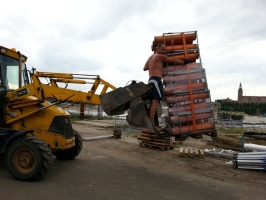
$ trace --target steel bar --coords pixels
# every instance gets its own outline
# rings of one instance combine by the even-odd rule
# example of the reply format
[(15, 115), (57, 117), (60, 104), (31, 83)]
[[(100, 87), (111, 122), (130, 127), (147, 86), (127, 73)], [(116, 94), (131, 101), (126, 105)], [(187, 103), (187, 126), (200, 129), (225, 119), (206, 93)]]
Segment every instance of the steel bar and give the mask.
[(102, 136), (88, 137), (82, 139), (85, 141), (90, 141), (95, 140), (108, 139), (113, 138), (113, 135), (104, 135), (106, 136)]
[(244, 148), (247, 149), (252, 150), (265, 151), (266, 153), (266, 146), (254, 144), (248, 143), (249, 144), (244, 144)]

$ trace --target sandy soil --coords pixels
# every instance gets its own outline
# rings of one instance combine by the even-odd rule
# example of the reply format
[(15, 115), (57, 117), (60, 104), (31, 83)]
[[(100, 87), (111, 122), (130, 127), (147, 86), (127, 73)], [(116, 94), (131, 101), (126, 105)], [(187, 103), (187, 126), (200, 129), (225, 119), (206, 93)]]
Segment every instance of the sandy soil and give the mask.
[[(231, 160), (224, 158), (206, 155), (202, 156), (188, 157), (180, 157), (179, 148), (183, 148), (190, 147), (200, 149), (211, 149), (216, 147), (208, 145), (208, 141), (212, 141), (211, 137), (205, 136), (201, 139), (188, 138), (185, 142), (177, 142), (173, 150), (162, 151), (141, 147), (138, 144), (139, 142), (136, 136), (137, 132), (131, 134), (123, 131), (122, 138), (118, 140), (114, 139), (97, 140), (90, 142), (85, 141), (84, 143), (89, 143), (90, 147), (94, 147), (99, 151), (130, 163), (131, 165), (138, 166), (140, 162), (146, 168), (152, 171), (168, 174), (174, 177), (178, 174), (184, 174), (188, 179), (205, 179), (210, 182), (234, 186), (238, 188), (235, 192), (239, 195), (240, 199), (264, 199), (266, 193), (265, 189), (266, 181), (266, 175), (265, 171), (247, 170), (235, 169), (231, 166), (225, 163)], [(83, 138), (90, 138), (94, 136), (111, 135), (113, 134), (113, 128), (93, 127), (89, 125), (74, 123), (73, 127), (81, 134)], [(219, 191), (219, 186), (217, 186), (217, 190)]]

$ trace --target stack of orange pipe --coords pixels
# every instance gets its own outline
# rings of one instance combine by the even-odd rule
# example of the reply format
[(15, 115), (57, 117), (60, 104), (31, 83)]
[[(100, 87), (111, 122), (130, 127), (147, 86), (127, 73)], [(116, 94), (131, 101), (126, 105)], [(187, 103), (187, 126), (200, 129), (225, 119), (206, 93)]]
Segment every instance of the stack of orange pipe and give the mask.
[(210, 92), (207, 87), (207, 81), (205, 71), (201, 63), (197, 63), (198, 59), (200, 58), (199, 47), (196, 43), (197, 36), (197, 32), (186, 32), (182, 33), (167, 33), (160, 36), (155, 36), (152, 45), (152, 51), (156, 51), (156, 46), (160, 43), (166, 44), (166, 56), (184, 60), (189, 57), (190, 63), (185, 65), (178, 65), (175, 63), (168, 63), (163, 69), (164, 78), (163, 76), (164, 91), (168, 105), (169, 122), (172, 129), (172, 134), (176, 135), (181, 134), (197, 134), (197, 132), (203, 132), (214, 128), (214, 123), (208, 120), (213, 117), (210, 101)]
[[(199, 49), (198, 44), (192, 43), (196, 40), (197, 36), (197, 32), (187, 32), (185, 33), (168, 33), (164, 34), (161, 36), (155, 36), (151, 47), (153, 52), (154, 51), (156, 50), (156, 47), (159, 43), (163, 43), (167, 46), (166, 49), (167, 56), (179, 59), (180, 60), (184, 60), (187, 58), (189, 58), (191, 62), (196, 62), (196, 61), (199, 57)], [(175, 65), (175, 63), (168, 63), (168, 65)]]
[[(182, 35), (179, 33), (169, 33), (167, 34), (163, 34), (163, 36), (155, 36), (154, 39), (152, 46), (152, 51), (155, 51), (156, 47), (159, 43), (163, 43), (167, 45), (165, 46), (182, 46), (184, 45)], [(190, 45), (192, 44), (195, 39), (196, 41), (197, 36), (196, 32), (191, 32), (193, 33), (189, 33), (185, 34), (185, 41), (188, 48), (187, 49), (191, 48), (195, 48), (196, 45)], [(180, 51), (181, 47), (180, 47), (178, 47)], [(183, 50), (184, 48), (184, 47), (182, 48)]]

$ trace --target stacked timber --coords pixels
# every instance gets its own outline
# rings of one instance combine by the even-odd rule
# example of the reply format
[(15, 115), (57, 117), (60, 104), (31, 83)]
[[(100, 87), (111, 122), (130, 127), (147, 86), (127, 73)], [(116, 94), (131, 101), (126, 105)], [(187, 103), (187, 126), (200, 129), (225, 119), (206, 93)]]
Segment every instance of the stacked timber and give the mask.
[(169, 136), (161, 136), (157, 134), (152, 130), (142, 130), (141, 134), (138, 137), (139, 142), (139, 146), (147, 148), (155, 149), (160, 150), (168, 150), (173, 149), (173, 145), (172, 138)]
[(165, 63), (163, 69), (164, 76), (163, 79), (165, 98), (164, 104), (167, 104), (168, 110), (167, 119), (161, 120), (168, 123), (165, 125), (170, 128), (173, 136), (174, 134), (178, 140), (182, 135), (191, 136), (197, 138), (201, 138), (203, 134), (210, 134), (214, 136), (216, 134), (213, 116), (213, 111), (211, 105), (211, 99), (208, 87), (205, 69), (202, 66), (197, 38), (197, 31), (192, 32), (172, 33), (166, 33), (161, 36), (155, 36), (152, 46), (152, 50), (155, 51), (156, 46), (160, 43), (165, 43), (167, 47), (166, 55), (169, 57), (176, 58), (183, 60), (189, 58), (190, 62), (189, 64), (181, 65), (177, 65), (174, 63)]

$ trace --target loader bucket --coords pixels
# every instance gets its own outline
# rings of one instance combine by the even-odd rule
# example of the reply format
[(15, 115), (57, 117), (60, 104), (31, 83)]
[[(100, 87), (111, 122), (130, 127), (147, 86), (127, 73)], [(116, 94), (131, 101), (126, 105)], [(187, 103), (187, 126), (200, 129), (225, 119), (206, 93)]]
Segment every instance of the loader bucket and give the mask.
[(107, 115), (117, 115), (124, 114), (124, 112), (130, 108), (130, 102), (135, 99), (142, 96), (143, 95), (147, 94), (149, 88), (150, 87), (142, 82), (138, 83), (133, 82), (133, 83), (125, 87), (121, 87), (114, 90), (110, 92), (104, 94), (100, 96), (101, 104), (104, 111)]
[(134, 82), (126, 87), (121, 87), (100, 96), (102, 108), (107, 115), (117, 115), (124, 114), (128, 110), (127, 122), (128, 122), (130, 126), (137, 128), (150, 128), (151, 126), (150, 122), (147, 115), (147, 110), (146, 106), (144, 102), (148, 97), (149, 85), (145, 84), (142, 82), (138, 83)]
[(134, 99), (136, 100), (131, 101), (130, 106), (127, 117), (127, 121), (130, 126), (134, 128), (148, 128), (148, 129), (152, 128), (152, 125), (147, 113), (147, 107), (145, 103), (142, 98), (138, 97), (140, 98)]

